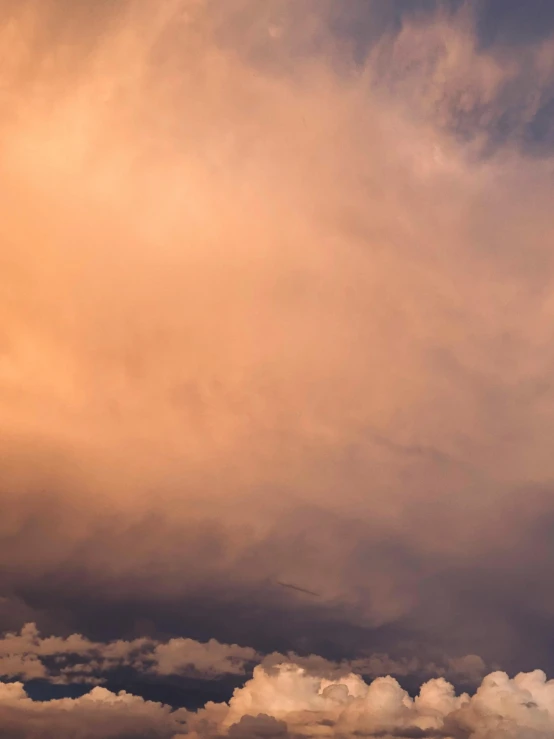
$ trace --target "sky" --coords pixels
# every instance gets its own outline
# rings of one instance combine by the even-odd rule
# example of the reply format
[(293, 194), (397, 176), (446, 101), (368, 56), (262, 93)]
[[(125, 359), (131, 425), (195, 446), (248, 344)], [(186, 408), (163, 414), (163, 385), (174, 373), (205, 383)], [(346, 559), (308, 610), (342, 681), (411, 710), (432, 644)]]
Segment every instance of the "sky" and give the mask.
[(554, 733), (554, 454), (554, 223), (554, 3), (540, 0), (0, 0), (0, 609), (0, 734), (8, 739), (257, 739), (353, 736), (460, 739), (543, 738)]

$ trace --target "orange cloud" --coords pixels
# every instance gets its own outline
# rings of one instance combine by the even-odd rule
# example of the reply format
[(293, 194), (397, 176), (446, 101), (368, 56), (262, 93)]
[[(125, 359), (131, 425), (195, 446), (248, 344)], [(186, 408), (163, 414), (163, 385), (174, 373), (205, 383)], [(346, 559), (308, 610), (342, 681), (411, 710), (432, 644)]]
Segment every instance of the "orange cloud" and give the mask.
[[(0, 154), (0, 382), (2, 465), (1, 555), (11, 565), (2, 578), (4, 590), (35, 589), (66, 572), (81, 582), (98, 582), (124, 600), (132, 592), (163, 599), (209, 590), (252, 594), (281, 577), (321, 593), (322, 608), (343, 609), (357, 623), (376, 627), (425, 608), (424, 584), (486, 557), (503, 562), (526, 517), (510, 513), (520, 489), (548, 484), (553, 475), (551, 366), (552, 276), (551, 159), (533, 160), (514, 145), (481, 158), (482, 144), (518, 85), (531, 74), (538, 95), (552, 72), (551, 42), (542, 44), (521, 67), (477, 46), (468, 13), (405, 23), (400, 35), (382, 37), (362, 65), (340, 64), (340, 52), (314, 4), (299, 27), (294, 4), (182, 2), (115, 4), (113, 11), (99, 9), (91, 23), (62, 4), (30, 2), (4, 11), (0, 42), (9, 61), (1, 71), (2, 143)], [(472, 144), (463, 144), (452, 129), (461, 118), (478, 128)], [(302, 57), (297, 39), (320, 39), (323, 51)], [(449, 619), (436, 598), (430, 614), (440, 625)], [(533, 499), (531, 519), (546, 503)]]
[(126, 736), (171, 739), (223, 736), (342, 736), (354, 734), (397, 737), (470, 737), (474, 739), (484, 736), (514, 737), (523, 734), (543, 736), (551, 732), (554, 712), (552, 702), (553, 681), (547, 681), (543, 672), (521, 673), (512, 678), (501, 672), (492, 673), (485, 678), (474, 696), (456, 695), (453, 686), (441, 678), (424, 683), (416, 697), (412, 699), (391, 676), (379, 678), (368, 685), (354, 673), (334, 681), (310, 675), (293, 663), (286, 663), (271, 675), (259, 667), (255, 669), (254, 676), (243, 688), (237, 689), (228, 704), (209, 703), (196, 714), (182, 709), (173, 712), (168, 706), (147, 701), (122, 691), (118, 695), (98, 686), (81, 698), (40, 702), (31, 700), (26, 694), (21, 683), (0, 684), (0, 722), (7, 736), (33, 739), (55, 733), (57, 737), (117, 737)]

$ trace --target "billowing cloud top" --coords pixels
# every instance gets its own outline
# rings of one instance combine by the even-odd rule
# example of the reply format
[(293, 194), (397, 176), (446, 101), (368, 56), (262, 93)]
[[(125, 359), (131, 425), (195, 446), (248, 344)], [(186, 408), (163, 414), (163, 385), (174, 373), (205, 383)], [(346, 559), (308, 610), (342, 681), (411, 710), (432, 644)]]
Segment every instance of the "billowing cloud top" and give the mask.
[(441, 736), (445, 739), (499, 737), (548, 737), (554, 729), (554, 682), (546, 680), (543, 672), (521, 673), (511, 680), (503, 671), (488, 675), (472, 698), (465, 694), (456, 696), (453, 686), (441, 678), (423, 684), (416, 698), (412, 699), (392, 677), (379, 678), (368, 685), (353, 673), (337, 681), (309, 675), (294, 663), (284, 663), (271, 673), (258, 666), (251, 680), (235, 692), (228, 704), (208, 703), (204, 709), (196, 713), (178, 710), (122, 692), (117, 695), (99, 686), (80, 698), (37, 702), (28, 697), (21, 683), (0, 684), (0, 722), (9, 738), (37, 739), (41, 737), (133, 738), (178, 739), (228, 736), (235, 739), (247, 737), (344, 737), (349, 736), (425, 738)]
[[(99, 674), (145, 654), (161, 675), (181, 674), (183, 660), (201, 674), (244, 675), (261, 660), (253, 686), (283, 657), (301, 661), (320, 654), (331, 681), (337, 664), (372, 677), (387, 663), (395, 676), (482, 675), (485, 665), (516, 671), (551, 667), (550, 639), (554, 455), (552, 246), (554, 50), (550, 9), (514, 41), (513, 3), (506, 3), (492, 34), (490, 2), (383, 2), (171, 0), (76, 4), (67, 0), (4, 0), (0, 5), (0, 443), (0, 556), (0, 629), (34, 644), (0, 656), (7, 677), (36, 678)], [(455, 708), (456, 726), (414, 724), (414, 703), (393, 730), (466, 732), (480, 701)], [(64, 660), (56, 674), (39, 633), (20, 632), (26, 622), (59, 636)], [(541, 702), (532, 697), (528, 731), (538, 731)], [(333, 687), (331, 705), (347, 694)], [(64, 640), (81, 633), (71, 652)], [(388, 682), (396, 712), (398, 689)]]

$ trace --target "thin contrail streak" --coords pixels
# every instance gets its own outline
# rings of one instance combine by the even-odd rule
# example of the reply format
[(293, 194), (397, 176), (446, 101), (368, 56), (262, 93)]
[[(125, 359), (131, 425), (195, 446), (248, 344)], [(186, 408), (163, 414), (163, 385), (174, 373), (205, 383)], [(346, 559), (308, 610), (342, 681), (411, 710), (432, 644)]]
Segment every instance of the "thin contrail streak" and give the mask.
[(277, 581), (277, 585), (278, 584), (284, 587), (308, 594), (316, 597), (320, 597), (320, 594), (310, 590), (288, 583), (283, 582), (281, 581)]

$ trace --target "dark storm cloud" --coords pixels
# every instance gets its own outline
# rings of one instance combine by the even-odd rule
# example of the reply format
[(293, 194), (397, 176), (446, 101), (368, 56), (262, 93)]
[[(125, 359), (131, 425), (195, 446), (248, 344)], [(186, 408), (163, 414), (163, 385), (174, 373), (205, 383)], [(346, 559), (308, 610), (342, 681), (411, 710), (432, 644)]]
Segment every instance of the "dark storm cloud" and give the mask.
[[(240, 645), (257, 653), (355, 661), (360, 674), (376, 675), (375, 661), (404, 679), (427, 677), (433, 662), (454, 682), (464, 682), (454, 666), (470, 654), (490, 664), (550, 668), (548, 624), (554, 613), (548, 593), (554, 566), (551, 539), (554, 417), (552, 327), (552, 161), (528, 156), (526, 132), (535, 125), (548, 152), (554, 45), (542, 37), (511, 56), (500, 43), (483, 44), (471, 6), (384, 4), (352, 5), (277, 3), (183, 3), (98, 5), (91, 20), (87, 3), (71, 14), (68, 2), (3, 6), (2, 130), (0, 202), (1, 461), (0, 627), (16, 631), (31, 621), (44, 633), (101, 641), (181, 638)], [(293, 583), (320, 596), (279, 588), (277, 581)], [(41, 670), (31, 657), (24, 668)]]
[(498, 44), (509, 45), (516, 47), (539, 42), (549, 38), (554, 31), (554, 8), (548, 0), (530, 0), (524, 3), (513, 0), (481, 0), (475, 3), (477, 22), (477, 31), (480, 42), (487, 46)]

